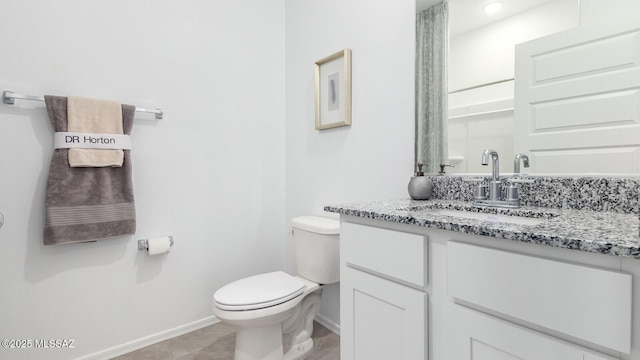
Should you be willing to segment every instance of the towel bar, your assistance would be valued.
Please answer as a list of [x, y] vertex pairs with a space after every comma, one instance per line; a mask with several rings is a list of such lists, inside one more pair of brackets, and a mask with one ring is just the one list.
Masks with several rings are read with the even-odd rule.
[[[27, 95], [15, 93], [11, 91], [4, 91], [2, 98], [4, 104], [12, 105], [15, 103], [15, 99], [25, 100], [40, 101], [44, 101], [44, 96], [39, 96]], [[142, 112], [151, 113], [155, 114], [155, 119], [163, 119], [163, 114], [164, 114], [163, 110], [158, 108], [154, 109], [148, 109], [144, 108], [136, 107], [136, 112]]]

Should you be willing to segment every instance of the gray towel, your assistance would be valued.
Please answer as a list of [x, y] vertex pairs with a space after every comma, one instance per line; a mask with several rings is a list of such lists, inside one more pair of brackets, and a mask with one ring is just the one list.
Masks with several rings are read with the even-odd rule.
[[[122, 167], [70, 167], [68, 160], [68, 149], [55, 149], [51, 161], [46, 190], [46, 207], [44, 237], [44, 245], [93, 241], [100, 239], [134, 234], [136, 226], [135, 215], [135, 205], [133, 192], [131, 159], [129, 150], [124, 150], [124, 162]], [[55, 132], [67, 132], [67, 97], [44, 96], [49, 117]], [[130, 134], [136, 107], [122, 104], [123, 129], [125, 134]]]

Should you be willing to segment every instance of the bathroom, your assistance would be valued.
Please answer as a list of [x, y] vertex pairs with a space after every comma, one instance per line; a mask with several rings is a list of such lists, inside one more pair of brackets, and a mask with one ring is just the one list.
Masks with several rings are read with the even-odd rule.
[[[290, 1], [264, 0], [193, 2], [61, 1], [6, 2], [0, 14], [3, 55], [0, 59], [0, 89], [35, 95], [77, 95], [113, 99], [143, 107], [161, 107], [166, 114], [162, 120], [144, 117], [136, 121], [132, 132], [133, 175], [137, 209], [137, 235], [90, 243], [42, 246], [44, 191], [52, 145], [51, 130], [43, 104], [24, 101], [12, 106], [0, 105], [3, 175], [0, 179], [0, 210], [6, 220], [0, 231], [0, 267], [3, 277], [0, 299], [0, 339], [74, 339], [74, 348], [21, 351], [0, 348], [0, 358], [61, 359], [106, 359], [162, 339], [213, 323], [210, 298], [216, 289], [233, 280], [261, 272], [294, 269], [289, 219], [302, 214], [319, 214], [327, 204], [407, 197], [406, 185], [414, 166], [414, 106], [415, 0], [347, 1]], [[313, 62], [346, 47], [352, 49], [353, 126], [320, 131], [314, 130]], [[339, 326], [339, 287], [331, 286], [325, 290], [319, 320], [329, 328]], [[176, 244], [169, 254], [151, 257], [137, 250], [137, 239], [171, 234]]]

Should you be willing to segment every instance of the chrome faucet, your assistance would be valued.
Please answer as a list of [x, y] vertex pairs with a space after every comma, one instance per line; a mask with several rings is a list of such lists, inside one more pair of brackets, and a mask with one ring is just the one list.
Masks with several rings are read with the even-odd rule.
[[[499, 176], [499, 157], [497, 151], [490, 149], [485, 149], [483, 152], [481, 161], [482, 165], [489, 165], [489, 157], [492, 161], [492, 179], [489, 183], [489, 195], [487, 199], [486, 192], [487, 186], [482, 183], [482, 181], [478, 182], [475, 194], [474, 206], [479, 207], [519, 208], [518, 190], [514, 183], [507, 187], [506, 192], [506, 196], [504, 200], [501, 199], [502, 189], [501, 182]], [[525, 162], [526, 166], [528, 166], [528, 158]]]
[[523, 154], [517, 153], [514, 158], [514, 174], [516, 174], [520, 173], [520, 160], [522, 160], [524, 167], [527, 168], [529, 167], [529, 160], [528, 156]]
[[485, 166], [489, 164], [489, 157], [493, 158], [492, 159], [492, 180], [490, 183], [490, 201], [499, 201], [501, 192], [501, 184], [499, 180], [499, 159], [497, 151], [490, 149], [486, 149], [483, 151], [481, 163]]

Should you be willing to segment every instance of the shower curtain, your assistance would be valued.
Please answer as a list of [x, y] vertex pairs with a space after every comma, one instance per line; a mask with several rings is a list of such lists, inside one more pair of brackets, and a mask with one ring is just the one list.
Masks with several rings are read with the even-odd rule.
[[445, 1], [428, 9], [418, 12], [416, 20], [416, 103], [415, 154], [416, 162], [422, 162], [425, 166], [423, 171], [431, 173], [437, 172], [441, 163], [448, 164], [448, 157], [447, 110], [448, 106], [447, 73], [448, 31], [448, 5]]

